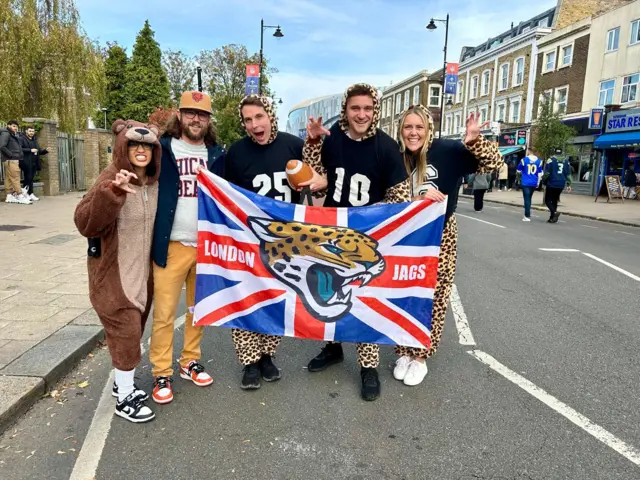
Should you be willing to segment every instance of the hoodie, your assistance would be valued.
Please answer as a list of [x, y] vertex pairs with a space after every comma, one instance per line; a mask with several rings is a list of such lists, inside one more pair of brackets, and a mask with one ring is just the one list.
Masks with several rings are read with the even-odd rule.
[[[343, 207], [364, 206], [379, 203], [397, 203], [410, 201], [410, 192], [408, 175], [404, 167], [398, 145], [391, 137], [377, 128], [381, 107], [376, 87], [366, 84], [355, 84], [348, 88], [343, 97], [340, 118], [330, 129], [330, 135], [325, 138], [306, 139], [302, 158], [319, 172], [326, 173], [328, 184], [324, 206]], [[373, 100], [373, 112], [371, 124], [362, 139], [355, 140], [349, 137], [349, 125], [346, 111], [348, 98], [357, 89], [366, 91]]]
[[[112, 164], [101, 173], [93, 186], [82, 199], [76, 208], [74, 220], [80, 234], [88, 238], [98, 238], [100, 242], [100, 257], [88, 256], [89, 293], [93, 305], [99, 315], [112, 315], [121, 308], [137, 308], [141, 313], [147, 311], [151, 302], [149, 286], [152, 278], [151, 259], [151, 249], [158, 194], [158, 180], [162, 152], [156, 128], [134, 121], [117, 120], [111, 128], [116, 136]], [[135, 194], [125, 192], [113, 186], [112, 182], [120, 170], [135, 171], [128, 158], [128, 141], [153, 144], [152, 162], [147, 166], [148, 179], [143, 185], [139, 179], [132, 179], [129, 184], [135, 190]]]
[[7, 129], [0, 129], [0, 153], [3, 161], [10, 160], [15, 160], [22, 161], [23, 157], [23, 151], [20, 144], [19, 133], [14, 134]]
[[[285, 132], [279, 132], [277, 118], [270, 102], [265, 96], [251, 95], [242, 99], [255, 98], [260, 100], [271, 123], [271, 134], [266, 144], [262, 145], [258, 143], [248, 134], [244, 137], [230, 146], [225, 159], [225, 179], [234, 184], [249, 191], [275, 199], [287, 202], [300, 203], [300, 194], [289, 186], [286, 173], [286, 165], [288, 161], [293, 159], [302, 160], [303, 139]], [[241, 111], [242, 101], [239, 107], [240, 122], [244, 126]]]

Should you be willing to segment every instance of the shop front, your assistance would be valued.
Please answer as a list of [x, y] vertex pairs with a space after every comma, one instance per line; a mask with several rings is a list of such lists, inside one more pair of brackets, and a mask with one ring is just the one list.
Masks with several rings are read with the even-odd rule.
[[574, 193], [588, 195], [595, 194], [595, 184], [598, 176], [593, 174], [596, 167], [597, 154], [594, 150], [594, 142], [597, 137], [592, 129], [589, 128], [589, 117], [587, 117], [567, 119], [563, 120], [564, 124], [572, 128], [575, 132], [575, 137], [569, 140], [571, 147], [568, 152], [568, 159], [571, 165], [572, 187]]
[[520, 128], [522, 129], [510, 129], [501, 131], [497, 138], [499, 149], [505, 161], [508, 165], [513, 163], [517, 165], [520, 160], [526, 156], [526, 151], [528, 144], [528, 129]]

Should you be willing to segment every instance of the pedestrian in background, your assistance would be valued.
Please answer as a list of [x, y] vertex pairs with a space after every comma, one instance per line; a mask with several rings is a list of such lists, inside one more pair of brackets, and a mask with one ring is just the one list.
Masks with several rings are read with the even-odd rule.
[[626, 198], [631, 199], [636, 197], [636, 188], [638, 184], [638, 181], [632, 165], [631, 164], [625, 172], [624, 181], [624, 191], [623, 196]]
[[557, 223], [560, 215], [557, 211], [559, 199], [562, 192], [566, 186], [569, 193], [571, 192], [571, 169], [568, 159], [563, 160], [558, 158], [562, 151], [557, 149], [555, 155], [550, 158], [546, 164], [542, 182], [546, 186], [545, 199], [545, 203], [549, 209], [550, 215], [548, 223]]
[[20, 136], [20, 142], [23, 153], [23, 158], [19, 165], [23, 173], [23, 193], [32, 201], [37, 201], [40, 199], [34, 193], [34, 189], [33, 184], [36, 173], [42, 169], [41, 156], [48, 154], [48, 150], [40, 148], [35, 132], [35, 128], [31, 126], [26, 127], [25, 135]]
[[7, 129], [0, 129], [0, 152], [2, 156], [2, 162], [5, 169], [5, 183], [6, 203], [29, 204], [33, 202], [23, 193], [20, 183], [20, 164], [23, 158], [23, 153], [18, 134], [18, 121], [12, 120], [7, 123]]
[[498, 171], [499, 186], [498, 191], [507, 191], [508, 173], [508, 166], [505, 161], [501, 166], [499, 172]]
[[492, 180], [492, 173], [477, 173], [471, 176], [470, 181], [473, 189], [474, 199], [474, 210], [477, 212], [481, 212], [483, 209], [484, 201], [484, 197], [487, 191]]
[[532, 198], [535, 190], [540, 183], [541, 176], [543, 175], [543, 166], [542, 162], [534, 153], [531, 149], [528, 149], [526, 157], [522, 159], [517, 167], [517, 171], [521, 176], [521, 182], [524, 204], [524, 216], [522, 220], [525, 222], [530, 222]]

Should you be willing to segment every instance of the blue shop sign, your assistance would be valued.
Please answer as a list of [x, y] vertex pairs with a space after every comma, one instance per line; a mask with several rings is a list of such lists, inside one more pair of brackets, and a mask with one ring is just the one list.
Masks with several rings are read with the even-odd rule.
[[636, 130], [640, 130], [640, 108], [635, 108], [637, 109], [622, 110], [611, 112], [607, 114], [606, 129], [606, 133], [616, 133]]

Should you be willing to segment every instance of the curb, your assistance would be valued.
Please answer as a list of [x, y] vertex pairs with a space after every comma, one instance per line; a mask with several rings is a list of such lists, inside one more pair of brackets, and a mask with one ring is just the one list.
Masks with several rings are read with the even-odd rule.
[[[104, 330], [102, 326], [95, 325], [87, 326], [79, 326], [70, 324], [62, 328], [4, 367], [0, 371], [0, 380], [4, 385], [9, 385], [4, 393], [0, 392], [0, 398], [4, 399], [0, 407], [0, 435], [15, 423], [58, 381], [74, 369], [84, 357], [96, 348], [97, 342], [104, 339]], [[57, 352], [52, 357], [51, 352]]]
[[[562, 211], [561, 214], [564, 215], [574, 217], [594, 220], [608, 223], [640, 228], [640, 223], [627, 222], [589, 215], [581, 214], [568, 211]], [[506, 201], [490, 199], [484, 199], [485, 202], [507, 205], [523, 208], [522, 204]], [[532, 205], [531, 209], [539, 211], [547, 211], [547, 208], [539, 206]], [[460, 194], [459, 197], [468, 199], [472, 199], [475, 197], [464, 194]]]

